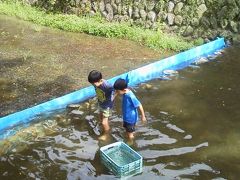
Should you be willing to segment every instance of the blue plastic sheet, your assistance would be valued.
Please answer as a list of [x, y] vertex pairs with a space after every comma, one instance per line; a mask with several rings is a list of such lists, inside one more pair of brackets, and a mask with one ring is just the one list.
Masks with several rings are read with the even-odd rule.
[[[156, 62], [131, 71], [109, 79], [110, 83], [114, 83], [116, 79], [120, 78], [127, 79], [129, 86], [134, 86], [140, 83], [148, 81], [162, 76], [164, 70], [170, 69], [174, 70], [181, 69], [188, 66], [195, 60], [200, 57], [203, 57], [211, 54], [218, 50], [219, 50], [225, 47], [225, 42], [223, 38], [219, 38], [216, 40], [208, 43], [191, 49], [173, 56], [164, 59]], [[95, 96], [95, 92], [93, 86], [90, 86], [79, 90], [63, 96], [41, 104], [35, 106], [13, 114], [0, 118], [0, 131], [2, 134], [4, 130], [12, 128], [20, 124], [27, 123], [34, 119], [37, 116], [43, 114], [50, 113], [56, 110], [66, 108], [66, 106], [70, 104], [82, 102], [86, 100]]]

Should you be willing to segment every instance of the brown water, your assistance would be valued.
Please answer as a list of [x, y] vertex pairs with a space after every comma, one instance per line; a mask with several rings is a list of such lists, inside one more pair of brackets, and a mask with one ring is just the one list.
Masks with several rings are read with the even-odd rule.
[[[240, 120], [239, 85], [240, 60], [239, 52], [240, 46], [236, 45], [225, 50], [224, 54], [210, 62], [199, 65], [199, 68], [191, 67], [179, 71], [178, 75], [172, 76], [170, 80], [152, 80], [148, 86], [142, 85], [135, 90], [145, 109], [149, 123], [145, 124], [138, 123], [136, 137], [131, 147], [141, 154], [144, 160], [143, 172], [130, 179], [232, 179], [238, 179], [240, 175]], [[111, 179], [116, 178], [100, 163], [99, 148], [110, 143], [122, 140], [126, 142], [120, 114], [120, 102], [117, 98], [115, 111], [111, 121], [112, 135], [104, 142], [98, 140], [101, 129], [98, 122], [98, 117], [94, 100], [84, 103], [78, 109], [79, 115], [71, 115], [70, 111], [60, 112], [53, 116], [47, 117], [29, 127], [2, 143], [2, 147], [0, 163], [0, 174], [2, 178], [9, 179]]]

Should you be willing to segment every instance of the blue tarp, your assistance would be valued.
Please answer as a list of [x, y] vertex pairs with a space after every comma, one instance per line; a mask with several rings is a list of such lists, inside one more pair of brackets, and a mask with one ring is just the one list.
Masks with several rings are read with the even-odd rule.
[[[219, 38], [216, 40], [208, 43], [191, 49], [173, 56], [164, 59], [150, 64], [142, 67], [109, 79], [112, 84], [116, 79], [121, 78], [127, 79], [129, 86], [134, 86], [140, 83], [148, 81], [162, 76], [164, 70], [168, 70], [170, 69], [174, 70], [181, 69], [186, 67], [198, 58], [206, 56], [211, 54], [218, 50], [219, 50], [225, 47], [225, 43], [223, 38]], [[93, 86], [90, 86], [79, 90], [63, 96], [41, 104], [35, 106], [13, 114], [0, 118], [0, 133], [7, 129], [14, 127], [20, 124], [27, 123], [34, 119], [37, 116], [43, 114], [50, 113], [57, 110], [61, 109], [66, 108], [66, 106], [70, 104], [82, 102], [86, 100], [95, 96], [95, 92]]]

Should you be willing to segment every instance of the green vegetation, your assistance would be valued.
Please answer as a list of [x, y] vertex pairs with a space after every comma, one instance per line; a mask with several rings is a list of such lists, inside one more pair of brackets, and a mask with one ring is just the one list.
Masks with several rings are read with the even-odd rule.
[[79, 17], [75, 15], [59, 14], [47, 13], [44, 11], [19, 2], [4, 2], [0, 0], [0, 14], [6, 14], [4, 15], [14, 16], [27, 21], [31, 21], [37, 24], [51, 27], [73, 32], [82, 32], [93, 35], [106, 37], [111, 38], [113, 37], [131, 40], [135, 41], [139, 43], [155, 49], [162, 49], [167, 50], [182, 51], [190, 48], [194, 46], [194, 42], [188, 42], [184, 40], [180, 37], [166, 34], [159, 30], [157, 31], [140, 28], [141, 27], [131, 26], [127, 23], [108, 22], [99, 16], [89, 17]]

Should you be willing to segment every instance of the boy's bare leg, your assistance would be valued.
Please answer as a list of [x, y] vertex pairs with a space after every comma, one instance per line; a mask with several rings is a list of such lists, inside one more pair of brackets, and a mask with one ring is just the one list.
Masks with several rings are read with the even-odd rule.
[[128, 132], [127, 134], [129, 139], [134, 139], [134, 133], [132, 132]]
[[110, 129], [109, 123], [108, 122], [108, 118], [104, 117], [102, 119], [102, 123], [104, 130], [104, 132], [108, 132]]
[[110, 126], [109, 125], [108, 118], [104, 117], [102, 113], [100, 115], [100, 119], [102, 123], [103, 129], [103, 135], [99, 137], [99, 140], [104, 140], [105, 141], [106, 140], [108, 135], [109, 135]]

